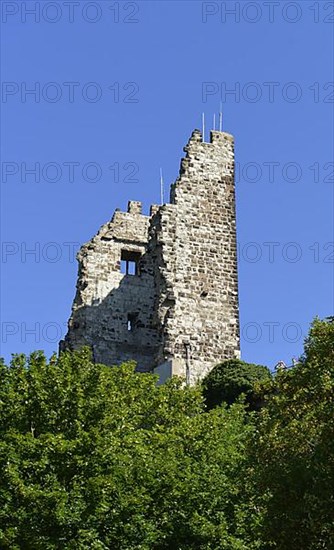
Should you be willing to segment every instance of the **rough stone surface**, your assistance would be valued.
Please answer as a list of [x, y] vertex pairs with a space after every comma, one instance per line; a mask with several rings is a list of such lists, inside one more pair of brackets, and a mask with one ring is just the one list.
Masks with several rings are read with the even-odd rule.
[[[127, 213], [116, 211], [111, 221], [103, 226], [95, 237], [78, 252], [79, 270], [77, 289], [67, 334], [61, 348], [77, 349], [86, 344], [92, 347], [95, 361], [113, 365], [129, 359], [136, 359], [139, 371], [147, 371], [171, 361], [178, 365], [177, 372], [188, 376], [191, 383], [201, 378], [220, 360], [239, 356], [239, 325], [234, 178], [234, 145], [232, 136], [224, 132], [211, 131], [210, 143], [202, 142], [202, 133], [195, 129], [185, 149], [186, 155], [182, 160], [179, 177], [172, 186], [170, 203], [160, 206], [152, 204], [149, 217], [141, 214], [141, 203], [130, 200]], [[121, 273], [121, 259], [123, 267], [137, 274]]]

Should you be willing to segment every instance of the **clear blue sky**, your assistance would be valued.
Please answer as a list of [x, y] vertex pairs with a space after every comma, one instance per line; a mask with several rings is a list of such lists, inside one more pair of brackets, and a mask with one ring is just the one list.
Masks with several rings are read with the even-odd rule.
[[[23, 3], [2, 1], [2, 261], [1, 354], [8, 359], [11, 353], [44, 349], [49, 356], [57, 347], [57, 340], [65, 333], [75, 288], [77, 268], [72, 251], [91, 238], [102, 224], [110, 219], [116, 206], [125, 209], [128, 199], [143, 201], [147, 212], [151, 203], [159, 202], [159, 169], [162, 165], [167, 185], [177, 177], [182, 149], [193, 129], [201, 126], [201, 113], [205, 111], [208, 123], [223, 101], [224, 129], [235, 135], [238, 169], [237, 216], [240, 257], [239, 276], [242, 359], [272, 366], [281, 358], [287, 362], [302, 352], [303, 341], [313, 316], [325, 317], [333, 312], [333, 70], [333, 32], [329, 2], [238, 2], [163, 1], [111, 2], [59, 2], [26, 2], [26, 7], [36, 13], [26, 14]], [[36, 174], [26, 172], [35, 166]], [[25, 93], [35, 87], [36, 94]]]

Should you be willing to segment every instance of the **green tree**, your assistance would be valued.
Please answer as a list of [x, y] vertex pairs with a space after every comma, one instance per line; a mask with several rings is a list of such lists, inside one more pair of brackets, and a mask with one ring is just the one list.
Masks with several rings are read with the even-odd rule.
[[48, 362], [40, 351], [27, 358], [22, 355], [15, 356], [9, 367], [1, 364], [0, 371], [0, 547], [5, 550], [97, 549], [130, 550], [205, 549], [248, 550], [256, 547], [248, 536], [246, 526], [251, 520], [247, 508], [242, 506], [242, 466], [245, 461], [245, 449], [252, 427], [245, 419], [243, 405], [236, 405], [228, 409], [218, 408], [208, 413], [204, 411], [200, 389], [184, 387], [182, 380], [173, 379], [163, 386], [157, 386], [153, 374], [135, 374], [133, 363], [113, 368], [93, 364], [88, 350], [55, 356]]
[[259, 512], [259, 525], [264, 548], [316, 550], [334, 548], [334, 413], [334, 324], [331, 320], [323, 321], [315, 319], [305, 344], [305, 352], [298, 365], [290, 370], [278, 372], [268, 389], [269, 395], [266, 407], [261, 411], [257, 428], [251, 441], [248, 479], [254, 481], [254, 485], [250, 488], [255, 507]]
[[267, 367], [259, 365], [247, 363], [238, 359], [231, 359], [223, 362], [214, 367], [203, 380], [203, 393], [207, 407], [211, 409], [224, 402], [230, 405], [236, 402], [239, 397], [244, 394], [246, 402], [250, 410], [257, 410], [261, 405], [261, 400], [258, 393], [257, 385], [271, 379], [271, 374]]

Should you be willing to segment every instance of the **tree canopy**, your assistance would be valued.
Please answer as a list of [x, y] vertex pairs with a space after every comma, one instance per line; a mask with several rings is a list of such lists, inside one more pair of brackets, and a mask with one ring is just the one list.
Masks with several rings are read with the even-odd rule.
[[210, 409], [225, 402], [229, 405], [235, 402], [243, 394], [250, 409], [255, 410], [259, 408], [262, 403], [256, 388], [257, 384], [269, 380], [271, 376], [269, 369], [261, 365], [247, 363], [238, 359], [231, 359], [223, 362], [214, 367], [203, 380], [203, 393], [207, 407]]
[[334, 548], [334, 346], [334, 322], [315, 319], [305, 344], [305, 352], [298, 365], [292, 369], [279, 371], [268, 387], [268, 397], [260, 415], [249, 446], [250, 477], [255, 481], [252, 491], [258, 503], [262, 518], [261, 537], [265, 540], [267, 545], [282, 550], [289, 548], [301, 548], [310, 550]]
[[64, 353], [48, 362], [40, 351], [27, 358], [21, 355], [14, 358], [9, 368], [3, 365], [1, 369], [1, 427], [0, 465], [2, 473], [0, 488], [0, 548], [54, 549], [58, 548], [135, 549], [244, 548], [239, 531], [244, 519], [238, 516], [239, 490], [237, 480], [251, 426], [244, 423], [244, 412], [241, 406], [204, 413], [199, 388], [186, 388], [177, 378], [158, 388], [155, 375], [134, 373], [134, 363], [112, 368], [92, 363], [89, 351]]
[[[220, 391], [211, 411], [205, 404], [207, 386], [188, 387], [176, 377], [157, 387], [155, 375], [136, 373], [133, 362], [112, 368], [93, 363], [89, 350], [62, 354], [47, 360], [42, 352], [13, 356], [10, 366], [0, 363], [0, 548], [6, 550], [96, 549], [129, 550], [249, 550], [288, 549], [319, 550], [334, 548], [334, 511], [333, 501], [334, 471], [334, 322], [315, 319], [305, 344], [305, 351], [298, 365], [271, 376], [265, 367], [237, 362], [226, 362], [210, 377]], [[251, 413], [249, 405], [237, 401], [241, 391], [249, 400], [259, 380], [262, 394], [262, 409]]]

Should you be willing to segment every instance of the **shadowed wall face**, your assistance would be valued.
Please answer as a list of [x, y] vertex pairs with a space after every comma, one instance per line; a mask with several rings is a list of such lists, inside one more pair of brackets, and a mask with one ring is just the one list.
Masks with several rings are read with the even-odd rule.
[[69, 328], [63, 347], [77, 348], [87, 344], [92, 347], [96, 361], [112, 365], [131, 359], [137, 360], [138, 370], [146, 371], [166, 362], [174, 361], [178, 374], [188, 374], [191, 383], [201, 378], [220, 360], [239, 356], [239, 328], [234, 175], [234, 148], [232, 135], [220, 132], [211, 132], [210, 143], [203, 143], [201, 133], [195, 129], [185, 149], [186, 157], [181, 161], [180, 174], [171, 190], [171, 203], [160, 206], [152, 205], [150, 216], [142, 215], [140, 202], [130, 201], [127, 213], [116, 211], [111, 221], [103, 226], [92, 240], [81, 248], [79, 255], [79, 275]]
[[147, 255], [147, 246], [149, 217], [141, 215], [141, 203], [130, 200], [127, 213], [116, 211], [111, 221], [103, 226], [95, 237], [82, 247], [78, 255], [79, 271], [76, 295], [74, 301], [68, 330], [63, 347], [77, 349], [87, 344], [92, 348], [95, 361], [111, 365], [134, 359], [138, 362], [138, 370], [146, 371], [152, 369], [157, 341], [157, 331], [153, 328], [154, 286], [152, 258]]

